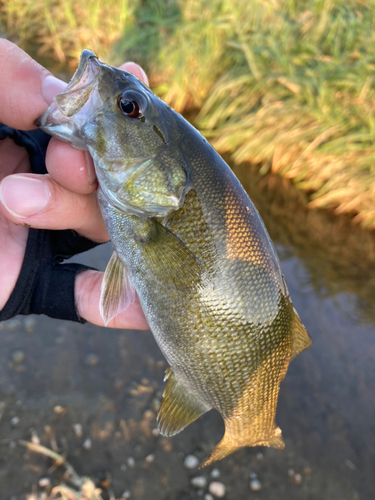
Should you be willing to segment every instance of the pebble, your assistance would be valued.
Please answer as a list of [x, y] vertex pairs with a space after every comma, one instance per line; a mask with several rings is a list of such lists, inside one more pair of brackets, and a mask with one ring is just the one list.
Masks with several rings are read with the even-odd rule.
[[257, 479], [257, 474], [253, 472], [251, 473], [250, 474], [250, 479]]
[[36, 320], [34, 317], [30, 316], [25, 319], [24, 320], [24, 324], [26, 332], [31, 333], [34, 331], [36, 324]]
[[127, 466], [124, 464], [122, 464], [120, 468], [121, 472], [122, 470], [123, 472], [127, 470]]
[[216, 468], [212, 470], [210, 474], [211, 477], [214, 478], [218, 478], [220, 475], [220, 471]]
[[11, 424], [14, 428], [15, 427], [19, 424], [20, 420], [20, 418], [16, 416], [14, 416], [11, 420]]
[[132, 468], [133, 467], [135, 466], [135, 461], [133, 457], [129, 457], [127, 460], [127, 462], [128, 466]]
[[207, 493], [204, 497], [204, 500], [214, 500], [213, 496], [211, 494]]
[[40, 444], [40, 440], [38, 435], [37, 434], [35, 430], [32, 430], [31, 433], [31, 442], [34, 444], [38, 445]]
[[46, 487], [50, 486], [51, 482], [49, 478], [41, 478], [39, 481], [39, 486], [42, 487]]
[[261, 485], [260, 481], [256, 478], [252, 478], [250, 482], [250, 489], [253, 491], [260, 491], [262, 486]]
[[81, 438], [83, 433], [82, 426], [80, 423], [77, 423], [73, 425], [74, 432], [77, 438]]
[[6, 322], [7, 329], [13, 331], [17, 329], [21, 326], [21, 321], [17, 319], [13, 319], [15, 320], [10, 320]]
[[225, 496], [225, 494], [226, 488], [224, 484], [220, 482], [212, 482], [209, 486], [209, 490], [211, 494], [219, 498], [221, 498]]
[[90, 438], [87, 438], [84, 442], [82, 446], [83, 446], [84, 449], [89, 450], [90, 450], [92, 446], [92, 442]]
[[131, 492], [128, 490], [127, 490], [123, 492], [122, 497], [123, 498], [125, 498], [126, 499], [131, 497]]
[[300, 485], [302, 482], [302, 478], [301, 474], [297, 473], [294, 476], [293, 481], [294, 479], [295, 484]]
[[197, 477], [193, 477], [190, 482], [193, 487], [196, 488], [200, 489], [201, 488], [205, 488], [207, 484], [207, 480], [205, 476], [195, 476]]
[[152, 428], [152, 435], [154, 436], [158, 436], [159, 434], [159, 433], [158, 429], [154, 428], [153, 430]]
[[99, 362], [99, 357], [95, 354], [91, 353], [93, 354], [88, 354], [85, 359], [85, 364], [89, 366], [96, 366]]
[[153, 454], [148, 454], [150, 455], [146, 456], [145, 461], [149, 463], [153, 462], [155, 458], [155, 455]]
[[196, 456], [192, 455], [187, 455], [185, 458], [184, 462], [184, 466], [189, 469], [193, 469], [199, 466], [199, 460]]
[[12, 356], [12, 360], [14, 364], [20, 364], [24, 362], [26, 358], [25, 353], [21, 350], [17, 350], [13, 352]]
[[259, 461], [263, 460], [264, 456], [262, 452], [258, 452], [256, 455], [257, 460]]

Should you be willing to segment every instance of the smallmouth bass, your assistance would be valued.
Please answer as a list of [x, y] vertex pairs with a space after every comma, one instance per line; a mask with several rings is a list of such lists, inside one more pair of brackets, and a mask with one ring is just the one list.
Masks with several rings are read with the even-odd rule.
[[104, 64], [91, 52], [86, 50], [82, 54], [79, 66], [66, 90], [57, 96], [51, 106], [39, 120], [39, 126], [48, 133], [70, 143], [73, 147], [89, 151], [93, 159], [99, 184], [98, 200], [114, 249], [104, 276], [100, 306], [102, 316], [106, 324], [133, 301], [136, 291], [153, 334], [169, 364], [165, 377], [167, 381], [158, 417], [159, 431], [166, 436], [175, 435], [211, 408], [217, 409], [225, 420], [225, 435], [202, 466], [223, 458], [241, 447], [261, 445], [284, 448], [281, 430], [274, 424], [279, 387], [291, 360], [312, 342], [293, 307], [274, 247], [258, 213], [232, 171], [201, 134], [132, 74]]

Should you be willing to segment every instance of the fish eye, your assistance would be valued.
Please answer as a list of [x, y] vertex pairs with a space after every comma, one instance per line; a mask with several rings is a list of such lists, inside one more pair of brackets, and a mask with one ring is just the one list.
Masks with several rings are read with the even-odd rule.
[[125, 115], [131, 118], [138, 118], [142, 116], [142, 112], [138, 103], [130, 93], [124, 93], [119, 96], [118, 101], [118, 106], [121, 112]]

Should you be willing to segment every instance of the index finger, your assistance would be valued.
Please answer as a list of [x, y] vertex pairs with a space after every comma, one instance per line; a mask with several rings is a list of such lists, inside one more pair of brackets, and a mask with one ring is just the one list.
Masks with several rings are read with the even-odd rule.
[[35, 61], [21, 49], [12, 43], [4, 39], [0, 39], [0, 121], [13, 128], [24, 130], [30, 130], [36, 128], [34, 121], [43, 114], [51, 102], [54, 95], [62, 91], [66, 84], [52, 76], [49, 71], [44, 68]]

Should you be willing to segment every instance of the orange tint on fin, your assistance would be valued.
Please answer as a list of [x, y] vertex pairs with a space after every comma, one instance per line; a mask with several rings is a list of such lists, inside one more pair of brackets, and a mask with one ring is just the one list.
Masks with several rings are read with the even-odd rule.
[[301, 321], [298, 314], [294, 308], [295, 317], [294, 318], [294, 323], [292, 333], [292, 345], [291, 356], [290, 360], [292, 360], [300, 353], [312, 345], [312, 340], [310, 336]]
[[232, 436], [228, 429], [226, 431], [224, 437], [218, 445], [214, 449], [208, 458], [201, 464], [199, 468], [202, 468], [214, 462], [222, 459], [239, 449], [245, 446], [263, 446], [272, 447], [278, 449], [283, 449], [285, 445], [282, 437], [282, 433], [280, 427], [275, 427], [273, 434], [271, 435], [269, 439], [259, 440], [252, 440], [246, 441], [246, 437], [236, 436]]

